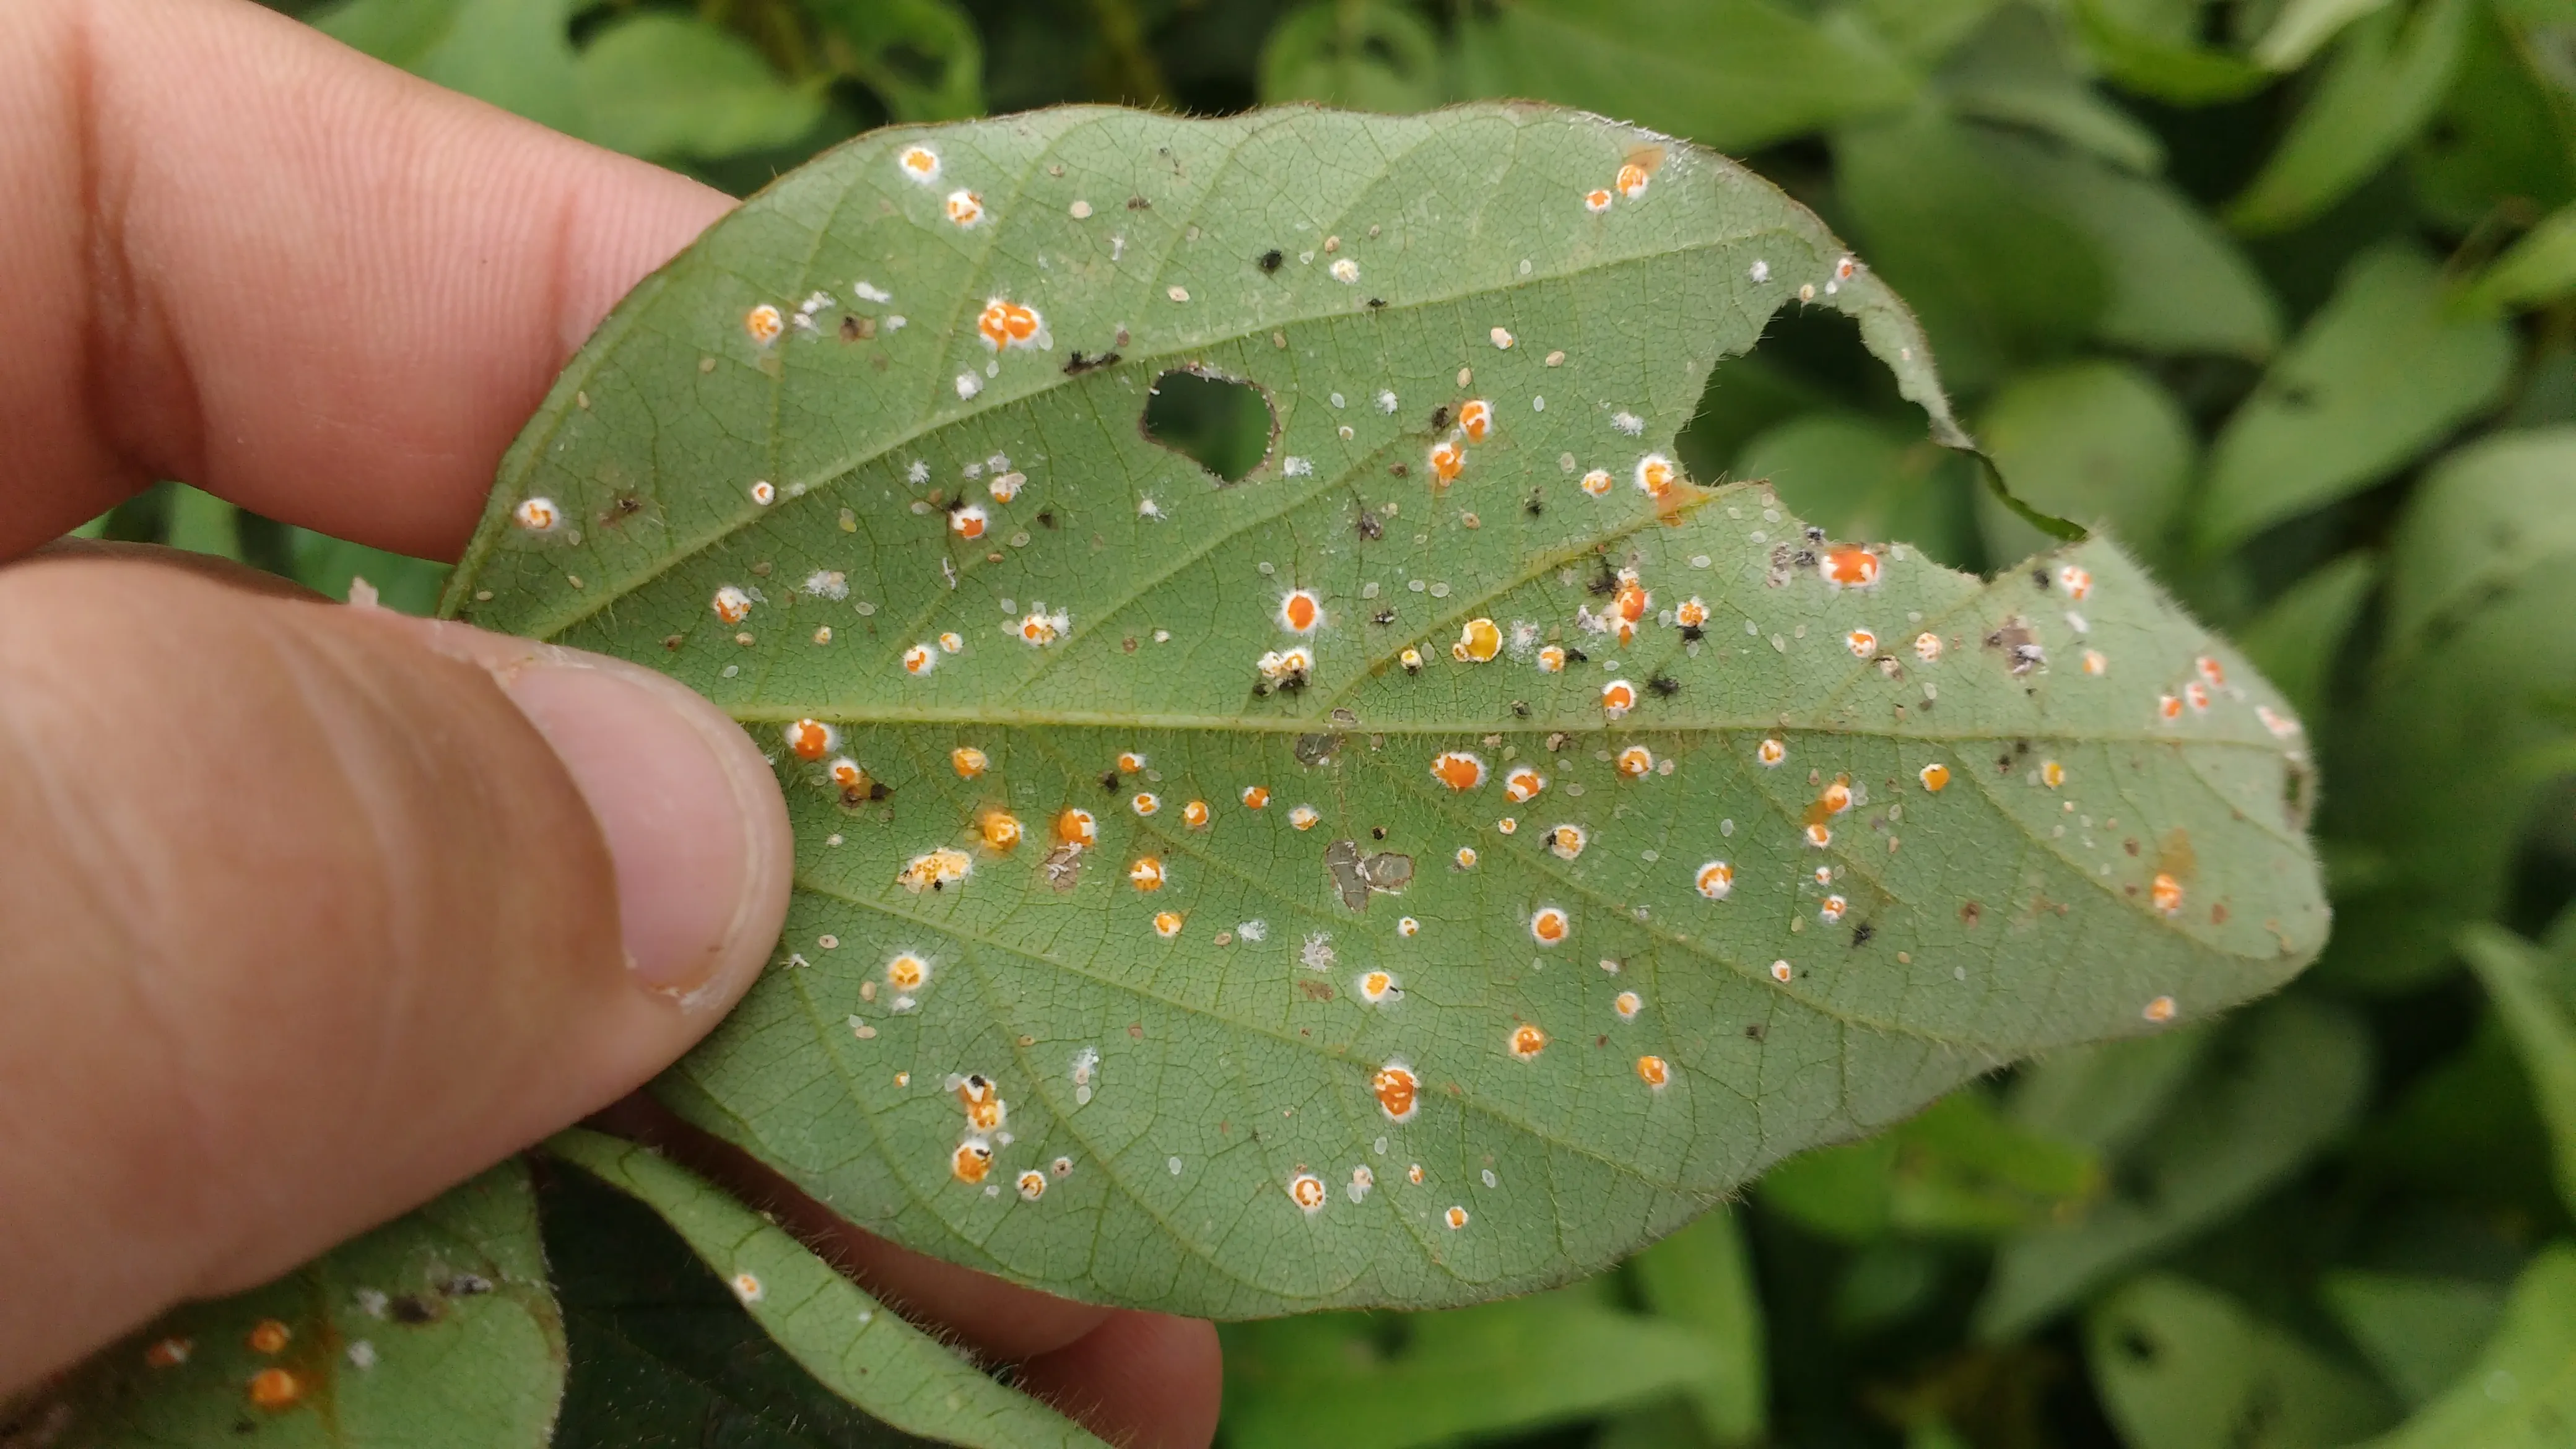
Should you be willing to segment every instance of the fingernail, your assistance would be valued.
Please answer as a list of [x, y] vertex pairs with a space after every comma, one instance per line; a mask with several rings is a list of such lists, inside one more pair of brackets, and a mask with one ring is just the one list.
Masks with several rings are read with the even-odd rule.
[[742, 730], [704, 699], [665, 676], [611, 658], [545, 648], [496, 677], [568, 768], [600, 824], [615, 865], [623, 939], [631, 967], [642, 984], [687, 1003], [721, 994], [764, 961], [774, 943], [784, 815], [772, 770]]

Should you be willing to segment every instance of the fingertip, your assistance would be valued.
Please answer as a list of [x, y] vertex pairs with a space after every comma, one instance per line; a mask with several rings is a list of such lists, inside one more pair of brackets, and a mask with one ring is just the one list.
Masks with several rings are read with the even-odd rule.
[[1203, 1449], [1213, 1441], [1222, 1403], [1222, 1353], [1215, 1327], [1209, 1322], [1127, 1309], [1110, 1315], [1090, 1333], [1058, 1350], [1031, 1358], [1020, 1367], [1018, 1386], [1085, 1424], [1099, 1437], [1128, 1449]]

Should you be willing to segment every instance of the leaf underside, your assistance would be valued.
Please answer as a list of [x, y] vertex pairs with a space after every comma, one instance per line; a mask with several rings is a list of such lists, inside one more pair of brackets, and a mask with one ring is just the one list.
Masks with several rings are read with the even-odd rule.
[[[854, 1222], [913, 1247], [1061, 1294], [1211, 1316], [1474, 1300], [1572, 1277], [1673, 1229], [1777, 1158], [1899, 1118], [1963, 1078], [2034, 1050], [2200, 1017], [2277, 987], [2315, 954], [2327, 919], [2301, 822], [2308, 773], [2296, 727], [2272, 691], [2107, 542], [2086, 543], [1985, 585], [1888, 544], [1860, 559], [1808, 533], [1760, 483], [1646, 493], [1630, 481], [1691, 414], [1712, 368], [1800, 299], [1850, 315], [1945, 441], [1960, 443], [1912, 316], [1802, 208], [1719, 156], [1593, 116], [1507, 104], [1401, 119], [1294, 109], [1207, 122], [1084, 108], [864, 137], [774, 185], [635, 292], [576, 359], [506, 461], [448, 612], [662, 667], [728, 708], [774, 754], [799, 839], [797, 891], [776, 968], [660, 1091], [687, 1116], [757, 1153]], [[1226, 487], [1139, 430], [1150, 387], [1173, 369], [1246, 381], [1266, 394], [1276, 429], [1262, 466]], [[1008, 1105], [980, 1182], [955, 1170], [969, 1121], [955, 1078], [982, 1073]], [[1045, 345], [990, 347], [976, 323], [997, 297], [1042, 313]], [[1630, 643], [1599, 630], [1623, 568], [1650, 594]], [[1391, 1120], [1376, 1075], [1399, 1058], [1420, 1081], [1413, 1115]], [[1441, 751], [1474, 752], [1483, 782], [1453, 791], [1430, 772]], [[1058, 850], [1052, 822], [1070, 805], [1096, 817], [1096, 844]], [[1280, 619], [1289, 588], [1313, 591], [1323, 623], [1301, 637]], [[1265, 686], [1257, 661], [1302, 646], [1311, 670]], [[1452, 657], [1476, 619], [1501, 639], [1490, 663]], [[908, 868], [942, 849], [973, 870], [935, 885]], [[989, 849], [981, 826], [997, 810], [1022, 823], [1016, 850]], [[938, 154], [940, 179], [918, 185], [897, 159], [916, 144]], [[788, 748], [809, 718], [835, 733], [813, 761]], [[1464, 445], [1455, 484], [1435, 487], [1431, 449]], [[1694, 888], [1716, 860], [1734, 871], [1725, 900]], [[1487, 436], [1460, 435], [1469, 400], [1491, 404]], [[745, 326], [763, 304], [787, 319], [773, 342]], [[988, 515], [969, 542], [947, 512], [963, 501]], [[1505, 793], [1515, 766], [1546, 778], [1534, 799]], [[904, 954], [928, 967], [916, 990], [888, 978]], [[1532, 931], [1551, 906], [1570, 926], [1560, 945]], [[554, 509], [551, 530], [516, 521], [533, 498]]]

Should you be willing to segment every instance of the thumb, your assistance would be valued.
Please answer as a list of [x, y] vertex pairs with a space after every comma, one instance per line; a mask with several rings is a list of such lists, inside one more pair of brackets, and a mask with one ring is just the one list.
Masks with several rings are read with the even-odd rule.
[[0, 570], [0, 969], [13, 998], [0, 1017], [0, 1278], [23, 1311], [0, 1313], [0, 1393], [64, 1364], [177, 1300], [257, 1284], [628, 1092], [708, 1030], [767, 960], [785, 912], [792, 853], [784, 806], [763, 755], [732, 721], [677, 683], [634, 665], [386, 613], [266, 596], [153, 563], [52, 556]]

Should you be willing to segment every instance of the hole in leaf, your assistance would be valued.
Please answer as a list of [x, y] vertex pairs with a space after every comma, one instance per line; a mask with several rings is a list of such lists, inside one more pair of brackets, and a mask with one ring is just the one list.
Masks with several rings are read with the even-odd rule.
[[1140, 420], [1145, 438], [1189, 458], [1225, 484], [1238, 483], [1260, 466], [1268, 453], [1277, 425], [1267, 393], [1246, 381], [1179, 370], [1163, 373], [1157, 380]]

